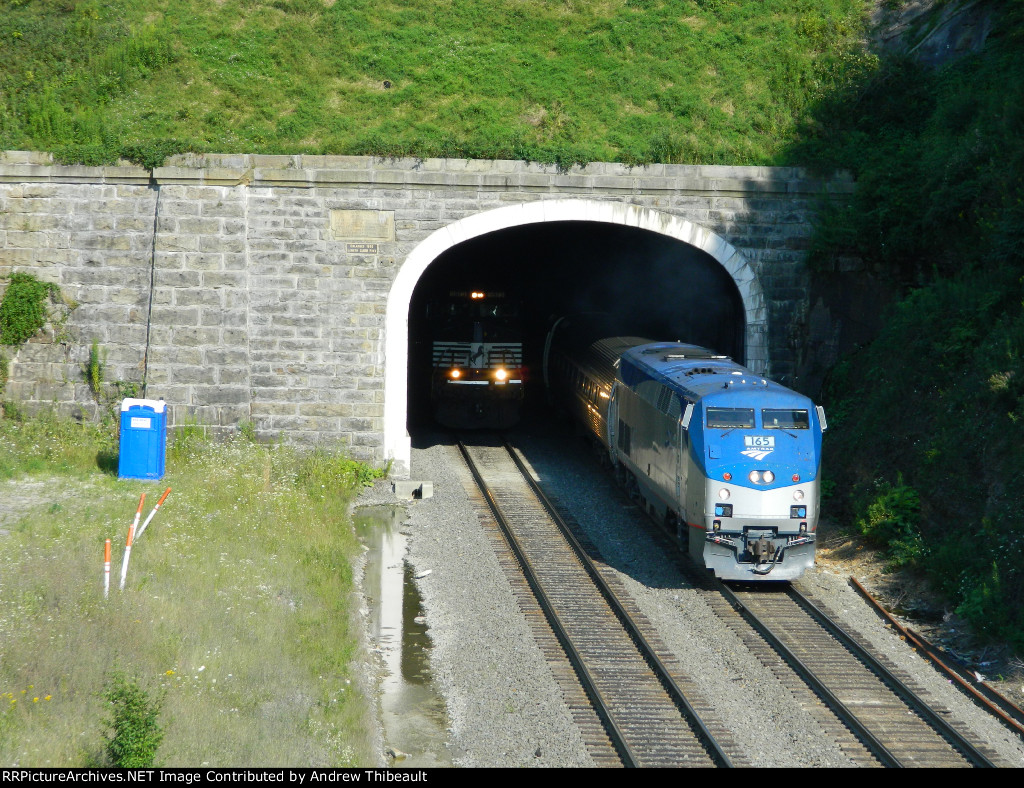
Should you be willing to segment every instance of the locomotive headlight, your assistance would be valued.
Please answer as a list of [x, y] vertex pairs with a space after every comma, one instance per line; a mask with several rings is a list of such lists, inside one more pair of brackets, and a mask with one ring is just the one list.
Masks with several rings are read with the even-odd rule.
[[507, 371], [502, 368], [498, 368], [495, 373], [495, 378], [499, 381], [504, 381], [507, 379], [508, 375]]
[[775, 477], [774, 473], [770, 470], [763, 473], [762, 479], [764, 483], [770, 483], [774, 481]]
[[452, 369], [449, 374], [451, 378], [456, 379], [460, 378], [462, 374], [460, 369]]
[[803, 501], [805, 496], [803, 490], [797, 490], [793, 493], [793, 497], [795, 501]]
[[750, 472], [748, 476], [749, 480], [753, 483], [761, 483], [761, 472], [756, 470]]
[[726, 488], [721, 488], [718, 492], [718, 497], [722, 500], [728, 500], [730, 496], [730, 491]]

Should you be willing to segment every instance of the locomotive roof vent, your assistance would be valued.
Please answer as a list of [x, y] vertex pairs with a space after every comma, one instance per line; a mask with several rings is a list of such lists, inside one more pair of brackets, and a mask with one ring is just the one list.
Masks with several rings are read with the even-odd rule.
[[712, 367], [697, 367], [687, 370], [684, 374], [688, 376], [703, 375], [712, 375], [721, 373], [725, 371]]

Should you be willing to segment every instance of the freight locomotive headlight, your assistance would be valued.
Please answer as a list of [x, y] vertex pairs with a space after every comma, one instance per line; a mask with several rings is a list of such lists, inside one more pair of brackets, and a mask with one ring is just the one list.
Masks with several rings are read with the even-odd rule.
[[756, 484], [761, 482], [761, 472], [756, 470], [749, 472], [748, 478], [751, 482]]
[[801, 490], [796, 490], [793, 494], [794, 500], [799, 502], [804, 500], [804, 492]]
[[507, 379], [508, 375], [507, 371], [502, 368], [498, 368], [495, 373], [495, 378], [499, 381], [504, 381]]
[[449, 374], [451, 378], [456, 379], [460, 378], [462, 374], [460, 369], [452, 369]]
[[769, 470], [764, 472], [762, 478], [764, 483], [770, 483], [774, 482], [775, 476], [773, 472]]
[[730, 495], [730, 491], [726, 488], [721, 488], [718, 492], [718, 497], [724, 501], [729, 499]]

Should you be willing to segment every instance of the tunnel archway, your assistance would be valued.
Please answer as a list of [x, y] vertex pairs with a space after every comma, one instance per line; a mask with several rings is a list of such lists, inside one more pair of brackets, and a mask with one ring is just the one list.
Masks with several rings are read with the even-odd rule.
[[677, 216], [624, 203], [577, 199], [557, 199], [518, 204], [473, 215], [436, 230], [412, 251], [399, 271], [389, 293], [385, 326], [385, 416], [384, 430], [385, 456], [392, 460], [392, 474], [400, 478], [408, 475], [411, 446], [407, 430], [407, 402], [409, 346], [409, 310], [417, 284], [434, 262], [459, 245], [501, 231], [543, 223], [593, 222], [648, 231], [689, 245], [717, 263], [735, 286], [743, 311], [742, 356], [747, 366], [761, 374], [767, 370], [767, 310], [762, 288], [754, 272], [742, 254], [722, 238], [709, 230]]

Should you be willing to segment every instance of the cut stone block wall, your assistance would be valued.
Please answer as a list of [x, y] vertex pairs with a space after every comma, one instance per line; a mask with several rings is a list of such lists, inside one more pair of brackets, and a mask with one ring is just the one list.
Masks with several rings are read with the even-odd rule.
[[354, 457], [378, 463], [394, 459], [396, 476], [408, 471], [404, 433], [407, 302], [416, 278], [437, 254], [470, 237], [502, 227], [569, 218], [637, 225], [700, 246], [730, 270], [747, 308], [747, 363], [784, 381], [795, 367], [790, 328], [806, 319], [808, 279], [802, 262], [820, 200], [854, 189], [845, 175], [821, 181], [793, 168], [652, 165], [641, 169], [600, 163], [567, 171], [526, 162], [458, 160], [381, 160], [368, 157], [184, 155], [159, 168], [57, 166], [44, 153], [0, 152], [0, 290], [11, 271], [25, 271], [59, 285], [66, 300], [75, 303], [62, 324], [51, 327], [14, 354], [5, 397], [33, 408], [55, 404], [61, 411], [92, 418], [98, 409], [82, 375], [93, 339], [103, 348], [112, 397], [117, 381], [145, 386], [145, 395], [168, 401], [170, 427], [190, 419], [227, 431], [249, 422], [259, 436], [346, 446]]

